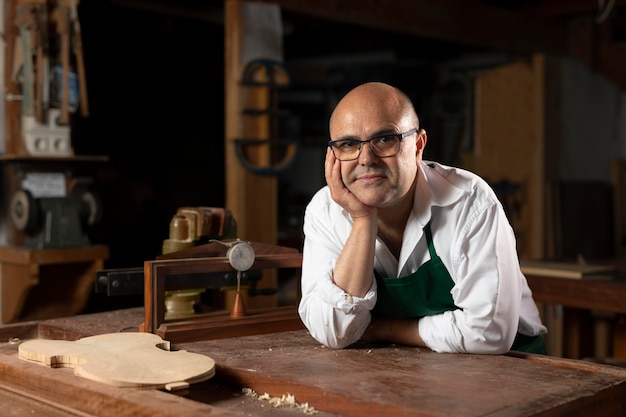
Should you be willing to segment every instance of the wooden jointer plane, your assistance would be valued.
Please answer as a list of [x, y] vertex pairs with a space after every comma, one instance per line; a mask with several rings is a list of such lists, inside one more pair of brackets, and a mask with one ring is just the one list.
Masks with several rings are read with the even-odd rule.
[[[164, 253], [153, 260], [144, 261], [143, 271], [132, 269], [119, 271], [111, 270], [98, 272], [96, 287], [108, 280], [107, 288], [113, 288], [112, 282], [119, 279], [123, 275], [136, 281], [139, 276], [143, 282], [144, 308], [144, 321], [139, 327], [139, 331], [153, 333], [173, 343], [177, 343], [303, 329], [303, 325], [297, 313], [297, 306], [276, 306], [263, 308], [247, 309], [240, 289], [243, 283], [250, 296], [276, 291], [270, 288], [256, 289], [257, 282], [264, 272], [285, 269], [291, 269], [299, 283], [302, 254], [294, 248], [258, 242], [249, 242], [233, 237], [234, 226], [226, 224], [234, 221], [227, 210], [214, 208], [179, 209], [170, 225], [170, 239], [164, 241]], [[184, 296], [199, 289], [236, 289], [235, 298], [230, 309], [197, 309], [189, 314], [179, 316], [168, 314], [172, 294]], [[181, 220], [181, 212], [184, 216], [191, 212], [191, 221], [183, 222], [183, 226], [174, 226]]]

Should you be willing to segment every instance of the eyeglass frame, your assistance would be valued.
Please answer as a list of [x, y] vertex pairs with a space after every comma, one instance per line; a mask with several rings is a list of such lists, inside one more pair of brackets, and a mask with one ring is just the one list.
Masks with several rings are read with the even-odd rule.
[[[402, 133], [384, 134], [376, 136], [366, 140], [352, 139], [341, 139], [328, 141], [327, 145], [331, 150], [336, 159], [343, 161], [351, 161], [355, 160], [359, 158], [362, 151], [363, 145], [365, 143], [370, 143], [370, 149], [374, 155], [378, 158], [382, 158], [393, 157], [399, 153], [400, 147], [398, 146], [397, 152], [392, 155], [382, 156], [377, 155], [372, 145], [371, 146], [371, 141], [382, 138], [387, 137], [397, 137], [400, 145], [403, 139], [419, 132], [419, 128], [414, 128], [406, 132]], [[332, 144], [340, 142], [358, 142], [359, 146], [358, 150], [358, 154], [354, 158], [348, 159], [339, 159], [335, 153]]]

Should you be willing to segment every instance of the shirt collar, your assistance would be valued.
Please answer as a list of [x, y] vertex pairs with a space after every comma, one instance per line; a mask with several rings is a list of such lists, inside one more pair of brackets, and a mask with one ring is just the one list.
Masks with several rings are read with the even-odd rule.
[[414, 201], [414, 212], [423, 227], [430, 221], [432, 206], [445, 207], [457, 202], [466, 192], [450, 181], [451, 177], [456, 175], [454, 170], [444, 168], [439, 164], [426, 161], [422, 161], [419, 168]]

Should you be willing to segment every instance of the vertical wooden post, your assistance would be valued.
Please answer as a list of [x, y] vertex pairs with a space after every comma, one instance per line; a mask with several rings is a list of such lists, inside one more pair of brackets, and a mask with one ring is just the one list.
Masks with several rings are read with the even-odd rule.
[[[268, 102], [267, 88], [242, 86], [242, 74], [247, 63], [242, 54], [247, 35], [247, 29], [242, 14], [245, 3], [238, 0], [225, 0], [225, 154], [226, 208], [230, 209], [237, 223], [237, 235], [242, 239], [272, 244], [277, 244], [277, 179], [273, 176], [260, 176], [247, 171], [238, 160], [234, 141], [238, 138], [250, 138], [267, 139], [270, 134], [270, 124], [267, 117], [252, 117], [243, 115], [243, 108], [259, 108]], [[250, 308], [272, 306], [276, 304], [276, 296], [264, 296], [246, 300], [246, 305]], [[275, 275], [264, 273], [258, 288], [277, 287], [277, 279]], [[250, 161], [261, 161], [267, 157], [265, 146], [251, 148]]]
[[614, 320], [613, 337], [613, 357], [617, 360], [622, 364], [626, 366], [626, 315], [622, 314], [618, 314]]
[[5, 43], [4, 54], [4, 83], [5, 93], [9, 99], [2, 97], [5, 102], [5, 150], [7, 154], [15, 154], [22, 155], [26, 153], [23, 142], [20, 138], [21, 126], [21, 113], [22, 101], [15, 98], [21, 95], [21, 91], [15, 83], [13, 77], [13, 72], [15, 64], [16, 46], [16, 40], [18, 39], [19, 31], [15, 23], [17, 0], [4, 0], [4, 39]]

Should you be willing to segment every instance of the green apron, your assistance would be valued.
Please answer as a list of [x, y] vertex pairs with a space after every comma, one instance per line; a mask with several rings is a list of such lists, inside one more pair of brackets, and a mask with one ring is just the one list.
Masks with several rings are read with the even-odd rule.
[[[372, 312], [374, 316], [382, 318], [417, 318], [458, 309], [453, 300], [451, 293], [454, 283], [449, 273], [434, 248], [430, 223], [428, 223], [424, 229], [430, 256], [430, 260], [426, 262], [414, 273], [405, 277], [393, 278], [382, 278], [378, 272], [374, 271], [377, 283], [377, 302]], [[526, 336], [518, 333], [511, 349], [521, 351], [546, 354], [546, 349], [541, 336]]]

